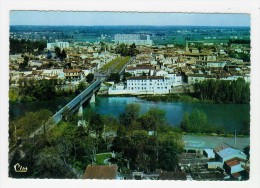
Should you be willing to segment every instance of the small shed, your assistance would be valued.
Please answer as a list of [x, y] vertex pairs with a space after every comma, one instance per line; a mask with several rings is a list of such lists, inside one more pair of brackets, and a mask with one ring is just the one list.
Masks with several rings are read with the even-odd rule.
[[222, 168], [223, 167], [223, 163], [219, 162], [207, 162], [207, 168], [210, 169]]
[[203, 152], [204, 156], [205, 156], [209, 159], [215, 158], [215, 154], [213, 150], [214, 149], [204, 149]]

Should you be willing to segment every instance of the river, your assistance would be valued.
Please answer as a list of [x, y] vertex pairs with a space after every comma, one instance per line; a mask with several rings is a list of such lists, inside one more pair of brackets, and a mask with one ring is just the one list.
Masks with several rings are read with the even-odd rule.
[[[96, 99], [96, 103], [91, 103], [86, 106], [85, 110], [90, 109], [98, 113], [103, 114], [111, 115], [117, 118], [124, 110], [126, 105], [131, 103], [135, 103], [140, 105], [141, 109], [141, 113], [148, 111], [152, 107], [156, 107], [162, 109], [166, 111], [166, 116], [168, 123], [174, 126], [179, 126], [180, 123], [185, 112], [190, 112], [194, 109], [199, 109], [205, 112], [208, 118], [208, 120], [211, 124], [222, 127], [231, 132], [234, 132], [234, 130], [239, 130], [244, 120], [250, 121], [250, 104], [213, 104], [195, 103], [173, 102], [159, 102], [147, 101], [139, 99], [135, 97], [102, 97], [98, 96]], [[67, 99], [48, 101], [44, 101], [27, 103], [13, 104], [10, 105], [10, 112], [12, 113], [12, 117], [18, 117], [26, 112], [39, 110], [41, 108], [46, 108], [52, 111], [53, 113], [58, 110], [70, 100], [66, 98]]]
[[199, 109], [205, 112], [208, 118], [209, 123], [220, 127], [224, 127], [228, 131], [232, 132], [236, 130], [240, 130], [243, 121], [245, 120], [250, 121], [250, 104], [215, 104], [195, 103], [173, 102], [159, 102], [147, 101], [139, 99], [135, 97], [96, 97], [96, 103], [92, 103], [85, 108], [87, 109], [91, 109], [98, 113], [111, 115], [117, 117], [123, 112], [126, 105], [131, 103], [135, 103], [140, 105], [141, 109], [141, 113], [148, 111], [152, 107], [156, 107], [162, 109], [166, 111], [166, 116], [168, 123], [174, 126], [179, 126], [180, 123], [185, 112], [190, 112], [194, 109]]

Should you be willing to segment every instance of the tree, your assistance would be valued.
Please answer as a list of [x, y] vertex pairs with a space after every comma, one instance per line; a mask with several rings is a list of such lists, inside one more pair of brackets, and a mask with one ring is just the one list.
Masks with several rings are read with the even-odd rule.
[[158, 145], [159, 149], [158, 153], [159, 152], [158, 168], [169, 171], [176, 171], [176, 170], [178, 166], [178, 159], [177, 154], [182, 152], [184, 147], [184, 146], [181, 135], [180, 133], [177, 133], [170, 131], [169, 132], [161, 133], [159, 137], [159, 143]]
[[197, 133], [201, 133], [210, 132], [212, 128], [208, 123], [206, 114], [202, 111], [197, 109], [195, 109], [190, 113], [185, 113], [182, 121], [180, 126], [182, 130], [186, 132]]
[[65, 59], [67, 56], [66, 51], [63, 49], [61, 52], [60, 56], [61, 60]]
[[23, 69], [27, 67], [28, 66], [29, 58], [28, 56], [24, 56], [23, 64], [22, 62], [19, 66], [20, 69]]
[[100, 115], [96, 113], [93, 113], [90, 119], [89, 126], [89, 127], [91, 131], [95, 132], [96, 135], [99, 135], [100, 138], [104, 127], [104, 124]]
[[43, 126], [44, 132], [45, 137], [46, 135], [46, 129], [53, 124], [54, 124], [54, 122], [52, 118], [51, 119], [52, 115], [52, 112], [46, 109], [42, 109], [38, 112], [37, 113], [37, 114], [39, 118], [38, 118], [39, 120]]
[[55, 50], [56, 57], [60, 58], [61, 56], [61, 49], [59, 47], [55, 47], [54, 52]]
[[89, 84], [90, 83], [94, 80], [94, 74], [90, 73], [86, 76], [86, 80]]
[[114, 81], [115, 83], [119, 83], [120, 81], [120, 74], [118, 73], [111, 73], [107, 79], [109, 81]]
[[122, 81], [125, 82], [126, 82], [126, 79], [133, 76], [132, 75], [132, 74], [128, 72], [124, 72]]
[[137, 53], [137, 51], [135, 43], [134, 43], [130, 45], [129, 52], [130, 57], [131, 56], [135, 56]]
[[36, 159], [35, 168], [35, 172], [38, 177], [45, 178], [60, 178], [64, 177], [67, 173], [68, 172], [67, 167], [61, 159], [57, 152], [56, 148], [52, 147], [47, 148], [46, 146], [41, 152], [37, 154]]
[[52, 55], [50, 51], [48, 49], [47, 56], [46, 55], [47, 59], [52, 59]]
[[77, 88], [79, 92], [81, 92], [85, 90], [86, 88], [86, 83], [82, 81], [80, 82], [79, 83], [78, 88]]
[[146, 130], [151, 130], [156, 131], [158, 126], [162, 126], [166, 124], [166, 120], [165, 113], [166, 115], [165, 111], [154, 107], [151, 107], [148, 112], [142, 115], [138, 120], [142, 126], [143, 129]]
[[121, 124], [129, 128], [132, 124], [135, 120], [136, 121], [139, 116], [140, 109], [140, 105], [136, 104], [128, 104], [125, 108], [125, 112], [121, 114], [119, 118], [120, 124]]

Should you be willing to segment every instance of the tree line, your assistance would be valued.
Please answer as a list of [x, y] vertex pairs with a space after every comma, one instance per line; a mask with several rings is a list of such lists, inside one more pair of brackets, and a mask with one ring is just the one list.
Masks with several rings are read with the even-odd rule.
[[204, 100], [210, 100], [214, 101], [218, 103], [249, 103], [250, 101], [250, 84], [246, 82], [243, 78], [238, 78], [238, 79], [234, 81], [216, 80], [211, 79], [200, 82], [194, 84], [194, 95], [198, 98]]
[[41, 52], [45, 49], [47, 45], [47, 41], [44, 40], [34, 41], [24, 39], [18, 40], [19, 39], [14, 39], [10, 38], [10, 54], [25, 53], [30, 53]]

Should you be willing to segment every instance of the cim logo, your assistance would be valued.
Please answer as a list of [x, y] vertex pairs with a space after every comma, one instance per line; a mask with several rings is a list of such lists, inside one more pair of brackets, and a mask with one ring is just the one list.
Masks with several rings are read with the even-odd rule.
[[16, 172], [26, 173], [28, 171], [27, 167], [25, 167], [21, 166], [18, 162], [15, 166], [14, 164], [15, 173]]

